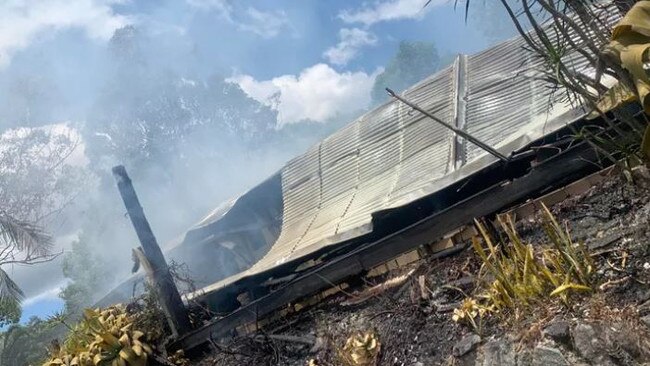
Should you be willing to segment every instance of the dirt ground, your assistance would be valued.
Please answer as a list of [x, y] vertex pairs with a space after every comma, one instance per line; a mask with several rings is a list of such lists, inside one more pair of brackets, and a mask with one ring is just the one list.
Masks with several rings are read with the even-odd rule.
[[[478, 335], [471, 327], [452, 321], [452, 311], [464, 297], [462, 292], [472, 294], [480, 264], [471, 248], [455, 256], [436, 260], [423, 260], [370, 283], [363, 284], [332, 297], [312, 308], [287, 317], [256, 335], [237, 339], [228, 344], [219, 345], [220, 350], [195, 364], [216, 366], [255, 365], [344, 365], [340, 355], [348, 337], [356, 332], [370, 332], [375, 334], [380, 346], [376, 361], [377, 365], [561, 365], [625, 365], [650, 364], [650, 243], [650, 190], [645, 180], [632, 185], [617, 174], [583, 194], [551, 207], [558, 220], [567, 225], [574, 239], [585, 243], [596, 263], [596, 291], [574, 300], [570, 309], [551, 298], [516, 312], [503, 313], [486, 317]], [[546, 238], [539, 224], [540, 216], [524, 218], [517, 223], [519, 233], [526, 242], [544, 246]], [[368, 290], [374, 286], [392, 278], [395, 285], [384, 291]]]

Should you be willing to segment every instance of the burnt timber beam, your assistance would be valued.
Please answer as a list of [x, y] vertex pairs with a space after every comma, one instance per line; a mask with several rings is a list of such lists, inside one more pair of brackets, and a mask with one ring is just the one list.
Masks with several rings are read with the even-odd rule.
[[[591, 162], [598, 160], [597, 153], [584, 142], [574, 146], [534, 167], [530, 172], [522, 177], [496, 184], [474, 195], [392, 234], [373, 242], [367, 243], [306, 273], [282, 286], [275, 291], [240, 308], [226, 316], [187, 334], [171, 345], [172, 349], [182, 348], [186, 350], [194, 349], [211, 339], [226, 339], [236, 327], [256, 321], [286, 304], [327, 288], [333, 283], [339, 283], [347, 278], [358, 275], [405, 252], [413, 249], [423, 244], [437, 240], [450, 230], [472, 222], [474, 218], [487, 216], [518, 203], [550, 186], [569, 183], [584, 175], [594, 172], [602, 168]], [[448, 251], [437, 256], [450, 255]]]
[[175, 336], [184, 334], [192, 328], [187, 311], [173, 279], [167, 263], [147, 220], [131, 181], [124, 167], [120, 165], [113, 168], [112, 171], [127, 212], [141, 244], [142, 250], [146, 259], [143, 263], [149, 277], [154, 286], [170, 327]]

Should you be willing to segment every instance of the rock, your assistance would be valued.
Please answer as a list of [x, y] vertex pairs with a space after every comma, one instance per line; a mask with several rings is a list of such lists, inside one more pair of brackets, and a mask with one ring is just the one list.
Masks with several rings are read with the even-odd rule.
[[611, 233], [602, 238], [594, 238], [588, 241], [587, 245], [591, 250], [603, 248], [619, 241], [623, 237], [623, 233], [619, 232]]
[[646, 326], [650, 328], [650, 315], [647, 315], [640, 318], [641, 322], [646, 325]]
[[650, 290], [638, 290], [636, 293], [636, 301], [638, 304], [642, 304], [648, 302], [650, 299]]
[[525, 349], [517, 353], [516, 358], [516, 365], [519, 366], [530, 366], [532, 363], [532, 353], [529, 349]]
[[461, 302], [454, 302], [450, 303], [446, 303], [438, 304], [440, 303], [435, 303], [436, 308], [436, 312], [440, 313], [444, 313], [453, 311], [453, 310], [458, 308], [461, 306]]
[[650, 314], [650, 300], [647, 300], [638, 306], [638, 309], [639, 313], [641, 316], [648, 315]]
[[453, 346], [452, 352], [455, 357], [460, 357], [466, 354], [475, 349], [478, 344], [479, 344], [481, 340], [479, 336], [475, 334], [470, 334], [465, 336], [458, 342]]
[[570, 327], [568, 321], [559, 320], [557, 321], [552, 321], [544, 328], [543, 332], [544, 336], [552, 339], [560, 343], [568, 343], [570, 340]]
[[326, 347], [326, 342], [324, 338], [319, 336], [317, 336], [313, 345], [309, 351], [312, 355], [313, 354], [317, 353], [322, 350]]
[[564, 366], [569, 364], [565, 358], [560, 351], [556, 348], [540, 345], [539, 345], [533, 350], [532, 361], [532, 366]]
[[609, 357], [605, 352], [607, 348], [605, 342], [597, 336], [597, 332], [593, 325], [583, 323], [579, 323], [573, 330], [573, 334], [574, 348], [580, 356], [595, 364], [602, 365], [613, 365], [613, 363]]
[[494, 365], [511, 366], [515, 366], [515, 353], [512, 345], [506, 341], [494, 339], [487, 342], [483, 347], [483, 361], [481, 365], [486, 366]]
[[[451, 281], [444, 286], [443, 290], [447, 290], [449, 292], [453, 292], [458, 291], [454, 288], [459, 288], [465, 291], [469, 291], [470, 290], [474, 287], [476, 280], [475, 278], [466, 276], [455, 280]], [[454, 289], [455, 290], [450, 290], [450, 289]]]

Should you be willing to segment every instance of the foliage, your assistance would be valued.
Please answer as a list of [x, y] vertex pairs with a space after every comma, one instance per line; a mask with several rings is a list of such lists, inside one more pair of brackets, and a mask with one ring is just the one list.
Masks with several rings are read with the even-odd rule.
[[57, 366], [61, 365], [70, 366], [121, 366], [125, 365], [142, 366], [146, 365], [147, 359], [153, 351], [149, 345], [141, 341], [145, 334], [141, 330], [133, 329], [133, 318], [127, 314], [125, 307], [120, 305], [116, 305], [105, 309], [85, 309], [83, 318], [70, 332], [62, 345], [56, 345], [50, 348], [50, 357], [43, 366]]
[[0, 300], [0, 328], [13, 324], [15, 324], [19, 321], [22, 314], [22, 310], [20, 304], [14, 301]]
[[82, 169], [69, 165], [69, 159], [79, 147], [79, 137], [66, 127], [57, 127], [25, 128], [6, 131], [0, 136], [0, 167], [2, 171], [0, 178], [0, 202], [3, 202], [1, 212], [23, 222], [41, 223], [58, 213], [72, 201], [83, 188], [86, 177]]
[[473, 328], [479, 328], [475, 320], [476, 316], [482, 317], [485, 313], [510, 309], [525, 309], [533, 305], [543, 303], [555, 297], [559, 298], [568, 307], [571, 293], [590, 292], [593, 286], [593, 261], [582, 244], [573, 242], [567, 229], [563, 228], [544, 204], [542, 227], [549, 242], [547, 246], [535, 250], [532, 244], [525, 244], [518, 234], [512, 216], [499, 217], [499, 223], [509, 241], [496, 246], [483, 225], [477, 220], [476, 224], [487, 248], [477, 238], [473, 238], [473, 247], [482, 262], [482, 271], [487, 270], [481, 277], [484, 283], [475, 299], [467, 299], [455, 313], [452, 319], [469, 323]]
[[24, 325], [13, 325], [5, 332], [2, 341], [0, 356], [0, 365], [5, 366], [15, 366], [36, 365], [46, 357], [46, 350], [51, 340], [64, 332], [65, 328], [55, 321], [41, 319], [34, 317]]
[[[247, 96], [235, 83], [226, 82], [222, 76], [200, 77], [189, 71], [162, 69], [143, 47], [147, 47], [146, 35], [131, 26], [116, 31], [109, 44], [113, 53], [106, 83], [89, 114], [89, 118], [80, 128], [85, 144], [85, 153], [95, 174], [99, 177], [100, 185], [89, 202], [91, 219], [82, 227], [88, 242], [98, 246], [113, 246], [115, 242], [125, 242], [132, 239], [121, 230], [114, 230], [108, 219], [123, 214], [122, 204], [115, 197], [115, 185], [109, 169], [118, 163], [126, 166], [142, 198], [156, 203], [154, 209], [150, 203], [147, 214], [161, 242], [170, 239], [197, 220], [198, 215], [213, 208], [214, 204], [240, 192], [243, 186], [250, 186], [261, 176], [272, 173], [299, 145], [289, 132], [284, 137], [277, 128], [277, 112]], [[260, 169], [250, 168], [243, 174], [240, 166], [251, 162], [259, 165]], [[122, 256], [116, 262], [125, 263], [127, 258]], [[298, 138], [305, 139], [306, 133], [299, 132]], [[301, 146], [313, 143], [312, 138]], [[219, 190], [213, 185], [219, 181]]]
[[[50, 236], [42, 232], [41, 229], [29, 223], [18, 220], [6, 214], [0, 214], [0, 266], [12, 264], [34, 264], [53, 259], [50, 250], [52, 244]], [[0, 318], [11, 319], [16, 317], [16, 309], [24, 296], [23, 292], [15, 282], [11, 279], [6, 271], [0, 267], [0, 311]]]
[[[645, 126], [624, 109], [613, 107], [631, 100], [630, 93], [634, 94], [636, 101], [642, 101], [648, 89], [646, 84], [642, 97], [635, 87], [640, 82], [647, 84], [648, 77], [642, 67], [630, 68], [622, 64], [620, 57], [627, 45], [623, 34], [614, 29], [612, 43], [608, 40], [611, 26], [609, 19], [615, 11], [625, 15], [636, 3], [637, 9], [648, 5], [645, 1], [631, 0], [616, 0], [612, 2], [603, 2], [595, 0], [498, 0], [500, 4], [526, 45], [532, 56], [542, 66], [536, 68], [539, 73], [538, 79], [546, 82], [553, 94], [564, 94], [563, 99], [601, 118], [606, 124], [607, 132], [594, 133], [588, 129], [601, 126], [588, 126], [576, 132], [576, 137], [583, 139], [610, 161], [616, 163], [623, 157], [622, 168], [629, 175], [629, 166], [644, 158], [644, 150], [640, 147]], [[477, 0], [455, 0], [455, 5], [464, 7], [466, 18], [475, 10]], [[585, 61], [595, 72], [586, 73], [574, 66]], [[639, 29], [639, 20], [647, 18], [641, 9], [631, 28]], [[636, 47], [627, 50], [643, 54], [647, 48]], [[607, 79], [616, 79], [619, 84], [610, 89]], [[608, 149], [616, 145], [625, 146], [622, 151]], [[634, 41], [638, 41], [638, 37], [632, 37]], [[642, 63], [642, 57], [636, 57]], [[630, 26], [629, 22], [622, 27]], [[600, 140], [593, 137], [599, 136]]]
[[146, 329], [146, 341], [153, 344], [163, 342], [165, 336], [171, 334], [164, 312], [159, 304], [158, 297], [154, 288], [147, 283], [145, 292], [140, 297], [136, 299], [129, 305], [130, 308], [129, 313], [135, 313], [138, 315], [134, 319], [134, 327], [138, 329]]
[[82, 234], [80, 240], [73, 242], [70, 251], [66, 252], [63, 258], [63, 263], [62, 267], [64, 276], [72, 281], [61, 291], [59, 296], [64, 300], [66, 313], [73, 314], [80, 312], [83, 308], [91, 305], [93, 301], [97, 300], [97, 296], [107, 289], [106, 279], [110, 275], [107, 263], [98, 256], [90, 247]]
[[[634, 90], [630, 90], [630, 85], [622, 81], [613, 87], [597, 105], [602, 108], [602, 101], [606, 101], [606, 108], [614, 108], [629, 101], [631, 96], [642, 105], [646, 113], [650, 113], [650, 80], [645, 65], [648, 59], [647, 53], [650, 48], [650, 23], [647, 16], [650, 11], [650, 2], [637, 2], [613, 29], [611, 41], [606, 47], [603, 53], [611, 60], [625, 69], [629, 74], [634, 84]], [[647, 126], [639, 148], [639, 154], [633, 154], [650, 162], [650, 126]], [[611, 90], [618, 91], [623, 90], [623, 93], [613, 93], [617, 101], [611, 103]], [[607, 112], [610, 109], [602, 109]]]
[[73, 137], [63, 131], [54, 131], [43, 128], [13, 130], [7, 131], [0, 136], [0, 200], [2, 204], [0, 211], [0, 304], [0, 318], [4, 321], [18, 318], [16, 309], [23, 295], [21, 290], [5, 271], [6, 266], [15, 264], [26, 265], [36, 264], [52, 260], [57, 255], [52, 253], [52, 238], [41, 228], [47, 221], [67, 205], [83, 186], [80, 173], [75, 169], [66, 164], [66, 160], [76, 150], [77, 144]]
[[[148, 59], [142, 48], [145, 42], [144, 35], [131, 25], [116, 31], [110, 43], [114, 58], [114, 69], [110, 81], [104, 88], [87, 123], [83, 127], [83, 135], [88, 147], [87, 153], [90, 159], [99, 164], [96, 168], [102, 171], [110, 167], [102, 163], [118, 161], [126, 164], [133, 170], [146, 170], [149, 165], [166, 166], [172, 163], [177, 165], [181, 162], [217, 151], [214, 147], [215, 141], [226, 140], [257, 144], [276, 128], [276, 112], [250, 98], [235, 84], [226, 82], [220, 77], [192, 80], [170, 71], [149, 67], [155, 61]], [[191, 146], [196, 155], [183, 148]]]
[[375, 81], [372, 92], [372, 98], [374, 103], [379, 103], [388, 99], [384, 88], [388, 87], [396, 91], [400, 91], [410, 86], [438, 70], [440, 64], [440, 60], [436, 49], [433, 44], [425, 42], [413, 42], [401, 41], [397, 53], [382, 73], [378, 75]]

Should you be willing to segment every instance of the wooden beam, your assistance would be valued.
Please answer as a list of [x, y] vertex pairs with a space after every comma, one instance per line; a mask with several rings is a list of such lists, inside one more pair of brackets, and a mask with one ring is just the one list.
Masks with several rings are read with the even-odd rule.
[[115, 166], [112, 171], [128, 214], [141, 244], [142, 250], [147, 259], [142, 267], [148, 268], [147, 272], [153, 284], [171, 329], [175, 337], [185, 334], [192, 328], [188, 315], [163, 254], [146, 218], [128, 174], [123, 166]]

